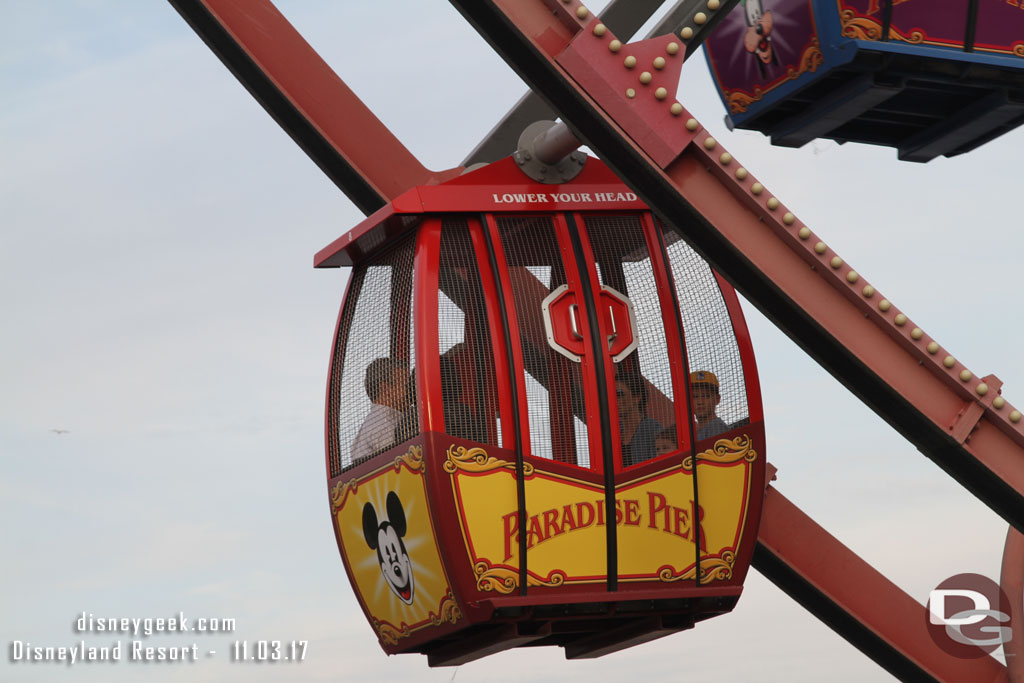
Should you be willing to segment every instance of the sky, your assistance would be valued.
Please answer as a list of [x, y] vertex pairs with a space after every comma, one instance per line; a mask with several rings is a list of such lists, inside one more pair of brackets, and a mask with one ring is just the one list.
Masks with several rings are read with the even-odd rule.
[[[453, 669], [429, 669], [421, 655], [385, 656], [351, 593], [332, 533], [323, 461], [323, 405], [333, 330], [349, 270], [313, 270], [312, 255], [361, 220], [362, 215], [252, 99], [168, 4], [156, 2], [0, 0], [0, 441], [0, 615], [0, 679], [7, 681], [233, 680], [542, 681], [571, 676], [589, 680], [780, 681], [886, 681], [889, 676], [752, 569], [736, 611], [685, 632], [596, 660], [567, 662], [558, 648], [503, 653]], [[1011, 403], [1024, 403], [1020, 302], [1020, 195], [1024, 131], [1018, 129], [971, 153], [922, 165], [897, 162], [895, 150], [817, 141], [798, 150], [774, 148], [756, 131], [728, 131], [704, 61], [696, 57], [685, 65], [678, 97], [729, 151], [851, 265], [977, 375], [997, 374]], [[777, 489], [921, 603], [945, 577], [969, 571], [997, 579], [1007, 524], [915, 450], [744, 301], [761, 379], [769, 461], [779, 468]], [[454, 167], [526, 88], [446, 2], [343, 3], [281, 0], [280, 9], [346, 82], [428, 167]], [[12, 642], [37, 646], [106, 645], [132, 637], [75, 631], [78, 617], [153, 618], [179, 615], [236, 620], [233, 633], [149, 636], [145, 646], [198, 645], [218, 653], [194, 663], [31, 663], [12, 661]], [[308, 640], [305, 662], [265, 665], [229, 661], [234, 640]]]

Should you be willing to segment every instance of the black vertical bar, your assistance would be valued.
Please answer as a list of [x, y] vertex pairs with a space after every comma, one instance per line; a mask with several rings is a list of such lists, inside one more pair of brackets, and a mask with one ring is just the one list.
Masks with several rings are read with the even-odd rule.
[[696, 559], [695, 564], [695, 583], [698, 588], [701, 584], [701, 520], [699, 512], [698, 462], [696, 448], [696, 435], [693, 417], [687, 345], [681, 318], [680, 307], [674, 278], [661, 224], [652, 214], [660, 252], [670, 287], [675, 313], [674, 319], [681, 346], [685, 397], [686, 416], [688, 421], [689, 447], [693, 469], [693, 481], [694, 519], [690, 521], [693, 527]]
[[964, 52], [973, 52], [974, 50], [977, 22], [978, 7], [979, 3], [978, 0], [969, 0], [968, 4], [964, 42]]
[[582, 281], [581, 290], [587, 314], [588, 325], [591, 338], [598, 397], [602, 440], [602, 456], [604, 471], [606, 547], [607, 551], [607, 587], [610, 592], [617, 590], [617, 536], [615, 494], [614, 455], [612, 448], [607, 379], [604, 373], [604, 361], [605, 350], [602, 344], [595, 299], [589, 285], [589, 279], [583, 247], [579, 235], [579, 227], [573, 214], [565, 214], [579, 275]]
[[888, 41], [892, 20], [893, 4], [893, 0], [882, 0], [882, 24], [880, 41]]
[[517, 504], [517, 512], [519, 536], [518, 544], [519, 556], [519, 577], [520, 595], [527, 595], [527, 526], [525, 488], [524, 459], [519, 421], [518, 383], [516, 381], [516, 370], [508, 317], [508, 305], [505, 299], [502, 284], [502, 274], [498, 269], [494, 245], [487, 220], [485, 215], [480, 215], [480, 223], [487, 248], [489, 262], [496, 286], [496, 292], [500, 308], [499, 313], [504, 337], [511, 390], [511, 409], [517, 424], [513, 431], [516, 462]]

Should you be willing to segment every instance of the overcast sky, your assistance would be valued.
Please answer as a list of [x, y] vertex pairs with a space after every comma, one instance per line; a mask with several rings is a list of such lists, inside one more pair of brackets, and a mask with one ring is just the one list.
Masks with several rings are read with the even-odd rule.
[[[151, 646], [195, 642], [218, 653], [193, 665], [12, 663], [0, 657], [0, 679], [13, 681], [224, 680], [551, 680], [820, 681], [888, 680], [887, 674], [752, 570], [736, 610], [683, 633], [597, 660], [566, 662], [560, 649], [512, 651], [453, 669], [428, 669], [422, 656], [385, 657], [351, 593], [332, 534], [323, 464], [323, 400], [332, 334], [348, 270], [312, 270], [312, 255], [363, 218], [236, 81], [168, 4], [135, 2], [2, 0], [0, 4], [0, 458], [0, 524], [4, 529], [0, 568], [0, 639], [9, 656], [12, 640], [45, 646], [106, 645], [116, 638], [72, 631], [81, 612], [107, 617], [230, 617], [238, 621], [231, 635], [152, 636]], [[998, 374], [1009, 402], [1024, 405], [1020, 302], [1022, 159], [1024, 131], [1017, 130], [967, 155], [922, 165], [897, 162], [895, 150], [818, 141], [798, 150], [772, 148], [758, 132], [728, 132], [704, 60], [698, 57], [685, 67], [679, 98], [744, 165], [863, 276], [978, 375]], [[920, 602], [941, 580], [964, 571], [997, 578], [1006, 525], [864, 407], [751, 307], [745, 306], [761, 377], [770, 461], [780, 469], [776, 488]], [[326, 60], [425, 164], [434, 169], [453, 167], [522, 93], [525, 87], [446, 2], [288, 2], [278, 5]], [[228, 662], [229, 642], [238, 639], [309, 640], [306, 662], [268, 666]]]

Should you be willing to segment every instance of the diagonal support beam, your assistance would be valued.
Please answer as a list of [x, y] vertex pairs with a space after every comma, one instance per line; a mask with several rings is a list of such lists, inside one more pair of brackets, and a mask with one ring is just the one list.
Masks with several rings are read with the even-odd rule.
[[[559, 116], [552, 107], [536, 91], [528, 91], [470, 153], [462, 163], [465, 167], [478, 163], [490, 163], [506, 156], [513, 150], [520, 134], [531, 123], [544, 120], [553, 120]], [[684, 59], [692, 55], [703, 41], [739, 0], [721, 0], [718, 12], [713, 15], [712, 20], [697, 25], [692, 21], [699, 12], [707, 12], [707, 0], [679, 0], [662, 17], [647, 35], [648, 38], [679, 31], [689, 26], [693, 34], [687, 45], [687, 50]], [[663, 0], [613, 0], [600, 14], [601, 21], [623, 40], [630, 40], [661, 4]]]
[[960, 659], [940, 649], [927, 633], [925, 608], [823, 529], [774, 488], [768, 486], [753, 566], [796, 601], [899, 680], [959, 682], [970, 681], [990, 683], [1006, 680], [1007, 670], [993, 657], [981, 655], [976, 659]]
[[[678, 35], [618, 47], [610, 31], [594, 33], [597, 19], [580, 10], [579, 2], [549, 4], [540, 0], [451, 0], [454, 5], [531, 86], [543, 93], [577, 134], [609, 164], [662, 218], [681, 227], [688, 242], [787, 335], [908, 440], [1017, 529], [1024, 530], [1024, 432], [1020, 413], [920, 330], [806, 226], [745, 169], [674, 100], [675, 89], [665, 88], [670, 96], [657, 100], [659, 78], [671, 85], [673, 77], [658, 70], [648, 84], [623, 65], [623, 56], [634, 51], [648, 59], [657, 51], [673, 60], [680, 51]], [[954, 439], [950, 428], [967, 403], [982, 407], [982, 414], [968, 438]]]
[[426, 169], [355, 95], [268, 0], [169, 0], [174, 7], [252, 95], [339, 188], [367, 215], [411, 187], [439, 182], [457, 174], [459, 169], [438, 173]]

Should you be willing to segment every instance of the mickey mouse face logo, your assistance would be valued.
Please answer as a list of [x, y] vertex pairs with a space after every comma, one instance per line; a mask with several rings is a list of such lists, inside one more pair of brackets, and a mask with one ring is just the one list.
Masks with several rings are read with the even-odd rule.
[[367, 501], [363, 509], [363, 530], [365, 539], [369, 548], [376, 551], [382, 574], [392, 591], [406, 604], [412, 604], [414, 586], [411, 562], [402, 539], [406, 535], [407, 525], [403, 507], [397, 495], [393, 491], [388, 493], [386, 501], [387, 520], [378, 523], [377, 513], [373, 505]]

